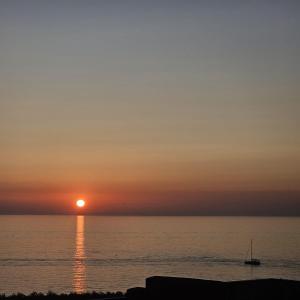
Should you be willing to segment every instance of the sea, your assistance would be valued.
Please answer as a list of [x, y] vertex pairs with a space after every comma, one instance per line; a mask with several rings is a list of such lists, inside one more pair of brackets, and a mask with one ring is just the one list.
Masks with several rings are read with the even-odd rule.
[[[52, 291], [58, 293], [74, 292], [81, 293], [88, 291], [107, 292], [124, 291], [128, 288], [145, 285], [145, 278], [157, 275], [187, 277], [220, 280], [237, 280], [263, 278], [283, 278], [300, 280], [300, 218], [278, 217], [185, 217], [77, 216], [0, 216], [0, 294], [43, 292]], [[261, 266], [244, 265], [244, 260], [248, 257], [251, 238], [253, 242], [253, 255], [261, 260]]]

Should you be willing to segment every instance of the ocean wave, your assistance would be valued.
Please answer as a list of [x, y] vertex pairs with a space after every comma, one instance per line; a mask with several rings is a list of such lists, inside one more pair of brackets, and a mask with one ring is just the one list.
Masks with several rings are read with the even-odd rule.
[[[243, 265], [243, 259], [239, 258], [231, 258], [208, 256], [174, 256], [166, 257], [144, 256], [142, 257], [118, 258], [119, 257], [107, 258], [49, 258], [0, 258], [0, 266], [20, 267], [21, 266], [69, 266], [74, 264], [79, 261], [83, 262], [87, 266], [95, 267], [100, 266], [110, 266], [143, 265], [162, 265], [185, 264], [214, 265], [222, 266], [236, 265]], [[262, 262], [264, 267], [285, 268], [300, 268], [300, 262], [295, 260], [286, 260], [264, 259]]]

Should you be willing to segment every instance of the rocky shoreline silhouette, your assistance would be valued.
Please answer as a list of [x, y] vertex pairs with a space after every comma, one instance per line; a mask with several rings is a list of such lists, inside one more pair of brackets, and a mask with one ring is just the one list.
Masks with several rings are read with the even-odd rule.
[[199, 279], [171, 277], [157, 276], [146, 278], [146, 287], [136, 287], [128, 289], [126, 293], [118, 292], [109, 292], [105, 293], [91, 292], [80, 294], [73, 293], [65, 294], [57, 294], [50, 292], [45, 294], [34, 292], [29, 295], [20, 294], [6, 295], [0, 295], [0, 300], [85, 300], [108, 299], [120, 300], [123, 299], [133, 300], [168, 299], [194, 299], [243, 300], [261, 300], [265, 299], [280, 300], [287, 300], [300, 299], [300, 281], [283, 279], [261, 279], [237, 281], [231, 281], [227, 282]]

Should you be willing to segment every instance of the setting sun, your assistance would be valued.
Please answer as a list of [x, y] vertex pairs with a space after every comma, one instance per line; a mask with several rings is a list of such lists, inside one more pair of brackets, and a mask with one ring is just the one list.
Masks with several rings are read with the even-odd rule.
[[85, 206], [85, 200], [80, 199], [81, 200], [77, 200], [76, 204], [78, 208], [79, 207], [81, 208]]

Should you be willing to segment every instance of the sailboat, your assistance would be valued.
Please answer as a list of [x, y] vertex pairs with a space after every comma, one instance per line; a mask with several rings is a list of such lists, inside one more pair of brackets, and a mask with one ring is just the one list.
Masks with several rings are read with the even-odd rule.
[[244, 261], [245, 264], [250, 265], [259, 266], [261, 263], [259, 259], [253, 258], [253, 241], [251, 238], [250, 254], [250, 258], [248, 261], [248, 259]]

